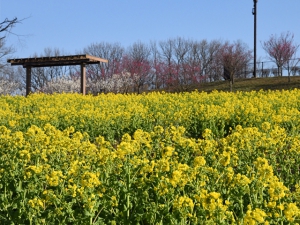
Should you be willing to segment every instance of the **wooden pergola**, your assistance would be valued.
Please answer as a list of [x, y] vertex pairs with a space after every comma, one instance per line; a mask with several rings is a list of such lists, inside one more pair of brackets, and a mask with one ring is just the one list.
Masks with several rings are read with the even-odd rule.
[[26, 69], [26, 96], [30, 94], [31, 92], [31, 68], [36, 67], [42, 67], [63, 66], [80, 65], [81, 67], [81, 92], [84, 96], [86, 93], [86, 65], [89, 64], [98, 64], [102, 62], [107, 64], [108, 60], [101, 58], [85, 54], [86, 55], [73, 55], [67, 56], [45, 57], [30, 58], [8, 59], [7, 62], [12, 64], [11, 65], [11, 66], [18, 65], [22, 65], [24, 69], [25, 67]]

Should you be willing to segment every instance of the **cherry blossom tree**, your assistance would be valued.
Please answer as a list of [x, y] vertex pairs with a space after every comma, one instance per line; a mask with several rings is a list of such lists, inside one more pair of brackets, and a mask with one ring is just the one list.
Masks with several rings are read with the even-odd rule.
[[[149, 61], [144, 59], [145, 60], [142, 60], [136, 59], [131, 56], [125, 56], [123, 57], [122, 62], [122, 70], [120, 74], [124, 76], [125, 73], [126, 75], [130, 74], [131, 80], [133, 82], [132, 91], [139, 93], [141, 92], [143, 88], [146, 89], [152, 79], [151, 74], [151, 65]], [[128, 80], [127, 76], [125, 79]]]
[[151, 63], [150, 59], [151, 51], [149, 46], [140, 42], [135, 42], [133, 45], [129, 46], [118, 67], [118, 74], [130, 74], [131, 78], [133, 82], [132, 91], [139, 93], [143, 90], [147, 90], [153, 78], [153, 72]]
[[294, 41], [294, 34], [290, 33], [291, 32], [287, 32], [285, 33], [281, 33], [280, 36], [275, 35], [271, 35], [269, 39], [266, 41], [262, 43], [262, 47], [266, 52], [271, 60], [275, 62], [277, 66], [279, 76], [282, 76], [282, 70], [283, 66], [289, 62], [289, 60], [293, 58], [293, 57], [296, 53], [299, 46], [299, 44], [295, 44]]

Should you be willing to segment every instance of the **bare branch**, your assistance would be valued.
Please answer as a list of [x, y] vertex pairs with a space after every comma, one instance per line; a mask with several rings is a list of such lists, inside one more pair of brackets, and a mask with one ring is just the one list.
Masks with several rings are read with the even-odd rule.
[[[7, 18], [3, 21], [0, 24], [0, 33], [5, 32], [11, 33], [11, 30], [16, 24], [22, 22], [16, 18], [18, 17], [15, 17], [15, 18], [11, 20]], [[2, 36], [1, 38], [0, 36], [0, 40], [4, 39], [7, 36]]]

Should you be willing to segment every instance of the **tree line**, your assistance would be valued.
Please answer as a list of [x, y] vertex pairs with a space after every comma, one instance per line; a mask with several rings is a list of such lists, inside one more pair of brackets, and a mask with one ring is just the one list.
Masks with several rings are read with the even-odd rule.
[[[125, 48], [118, 43], [99, 42], [90, 44], [76, 54], [87, 54], [108, 59], [108, 63], [87, 66], [87, 91], [94, 94], [111, 92], [122, 93], [135, 92], [139, 93], [151, 90], [180, 91], [187, 91], [201, 87], [201, 83], [225, 80], [229, 81], [231, 90], [235, 79], [251, 77], [253, 73], [252, 52], [246, 44], [239, 40], [233, 42], [217, 40], [194, 40], [177, 37], [157, 42], [143, 43], [138, 41]], [[49, 93], [58, 92], [78, 92], [80, 84], [80, 68], [73, 66], [66, 66], [62, 67], [46, 67], [32, 68], [32, 91]], [[23, 93], [25, 86], [25, 69], [18, 67], [11, 67], [4, 60], [13, 53], [13, 49], [6, 46], [5, 35], [0, 41], [0, 94], [14, 94]], [[267, 41], [262, 43], [263, 48], [269, 56], [278, 66], [278, 72], [295, 56], [299, 46], [293, 42], [294, 35], [288, 32], [279, 36], [273, 35]], [[61, 50], [54, 48], [45, 48], [42, 54], [35, 54], [30, 57], [48, 57], [66, 55]], [[0, 23], [0, 30], [8, 25], [6, 19], [6, 23]]]

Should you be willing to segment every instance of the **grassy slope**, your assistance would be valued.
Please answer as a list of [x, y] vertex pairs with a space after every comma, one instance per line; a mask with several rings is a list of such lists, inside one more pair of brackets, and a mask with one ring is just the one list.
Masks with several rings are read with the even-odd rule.
[[[233, 91], [250, 91], [255, 90], [257, 91], [262, 89], [265, 90], [276, 90], [300, 88], [300, 77], [298, 76], [293, 76], [295, 77], [290, 77], [290, 82], [288, 81], [288, 77], [278, 77], [260, 78], [238, 79], [236, 79], [234, 84], [233, 87]], [[197, 89], [200, 91], [210, 92], [214, 90], [223, 91], [230, 91], [229, 82], [227, 81], [219, 81], [221, 82], [202, 83]]]

